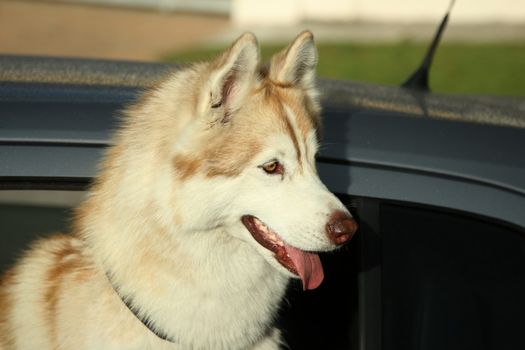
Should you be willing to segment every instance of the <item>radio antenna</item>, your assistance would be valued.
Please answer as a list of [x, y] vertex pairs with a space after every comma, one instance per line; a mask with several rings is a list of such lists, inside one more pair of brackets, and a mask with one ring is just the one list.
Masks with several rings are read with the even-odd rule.
[[456, 0], [451, 0], [447, 11], [438, 28], [422, 62], [415, 72], [402, 84], [402, 87], [419, 91], [426, 92], [430, 92], [429, 83], [429, 73], [432, 63], [433, 58], [436, 50], [438, 46], [442, 35], [447, 25], [449, 16]]

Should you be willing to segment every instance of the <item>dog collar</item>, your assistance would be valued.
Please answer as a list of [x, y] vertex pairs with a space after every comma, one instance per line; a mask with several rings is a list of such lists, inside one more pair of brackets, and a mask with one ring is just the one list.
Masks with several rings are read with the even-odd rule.
[[133, 315], [146, 327], [154, 334], [159, 338], [166, 341], [174, 343], [174, 339], [170, 337], [164, 332], [160, 330], [156, 327], [154, 322], [144, 312], [140, 312], [137, 308], [133, 303], [133, 298], [127, 296], [123, 296], [120, 292], [118, 287], [113, 283], [109, 272], [106, 272], [106, 276], [110, 284], [115, 292], [124, 304]]

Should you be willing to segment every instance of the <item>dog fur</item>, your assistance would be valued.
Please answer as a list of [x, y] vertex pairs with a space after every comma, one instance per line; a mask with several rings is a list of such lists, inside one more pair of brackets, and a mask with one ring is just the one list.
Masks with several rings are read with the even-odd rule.
[[[273, 57], [268, 65], [261, 66], [258, 44], [253, 34], [244, 34], [214, 61], [195, 65], [175, 72], [129, 107], [87, 198], [76, 211], [73, 232], [67, 235], [59, 234], [37, 241], [18, 263], [4, 275], [0, 292], [0, 349], [260, 349], [279, 349], [282, 341], [274, 322], [289, 279], [302, 277], [304, 288], [314, 288], [322, 281], [322, 271], [309, 271], [308, 267], [318, 268], [315, 252], [334, 250], [352, 237], [356, 227], [345, 207], [319, 180], [315, 166], [320, 120], [320, 106], [315, 81], [317, 54], [312, 34], [307, 31], [302, 33], [285, 49]], [[294, 251], [304, 259], [314, 259], [301, 273], [289, 269], [277, 257], [283, 250], [283, 240], [288, 253]], [[259, 244], [250, 230], [277, 234], [281, 239], [273, 251]], [[123, 301], [123, 296], [142, 317], [147, 317], [153, 329], [169, 334], [173, 341], [162, 340], [135, 317]]]

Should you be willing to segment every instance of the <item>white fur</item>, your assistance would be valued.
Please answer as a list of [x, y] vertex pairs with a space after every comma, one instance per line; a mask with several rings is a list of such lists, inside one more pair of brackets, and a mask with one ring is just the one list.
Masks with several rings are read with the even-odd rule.
[[[307, 251], [327, 251], [337, 248], [327, 236], [325, 225], [334, 211], [347, 211], [337, 198], [318, 179], [314, 157], [318, 147], [314, 128], [303, 134], [293, 108], [284, 103], [284, 111], [293, 131], [293, 136], [283, 131], [267, 132], [274, 126], [270, 123], [260, 131], [249, 130], [260, 143], [260, 147], [236, 176], [218, 175], [212, 176], [205, 172], [206, 159], [188, 177], [187, 170], [172, 167], [175, 158], [182, 156], [191, 161], [213, 140], [235, 130], [242, 113], [259, 113], [262, 118], [272, 110], [252, 111], [248, 109], [260, 81], [256, 71], [259, 61], [258, 47], [254, 35], [243, 35], [214, 65], [200, 65], [191, 70], [178, 72], [151, 93], [146, 101], [130, 110], [128, 119], [116, 137], [116, 144], [108, 153], [99, 180], [79, 210], [74, 236], [39, 241], [15, 268], [12, 279], [2, 285], [3, 301], [7, 308], [0, 322], [0, 349], [200, 349], [221, 350], [250, 349], [267, 350], [278, 349], [281, 343], [280, 333], [273, 325], [289, 279], [298, 278], [278, 263], [272, 253], [257, 243], [239, 219], [244, 215], [256, 216], [280, 235], [288, 244]], [[317, 57], [311, 34], [299, 36], [282, 55], [275, 73], [280, 79], [293, 80], [297, 85], [292, 88], [315, 99], [313, 71]], [[161, 340], [134, 317], [119, 297], [106, 277], [108, 272], [122, 295], [133, 297], [133, 305], [151, 319], [157, 327], [175, 339], [174, 343]], [[233, 68], [235, 72], [234, 87], [221, 107], [212, 107]], [[285, 170], [282, 176], [265, 173], [260, 166], [277, 158]], [[301, 76], [290, 76], [298, 64], [305, 67]], [[233, 120], [219, 120], [224, 115], [230, 116]], [[197, 108], [189, 102], [197, 100]]]

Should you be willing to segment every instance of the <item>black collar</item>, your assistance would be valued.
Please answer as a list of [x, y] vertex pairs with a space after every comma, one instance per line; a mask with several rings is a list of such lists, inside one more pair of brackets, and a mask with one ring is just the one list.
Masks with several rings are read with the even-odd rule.
[[150, 317], [143, 312], [139, 312], [138, 308], [133, 304], [133, 298], [128, 296], [124, 296], [119, 292], [119, 288], [113, 283], [109, 272], [106, 272], [106, 275], [109, 282], [113, 289], [125, 305], [134, 316], [146, 327], [159, 338], [173, 343], [175, 342], [175, 340], [159, 329], [151, 319]]

